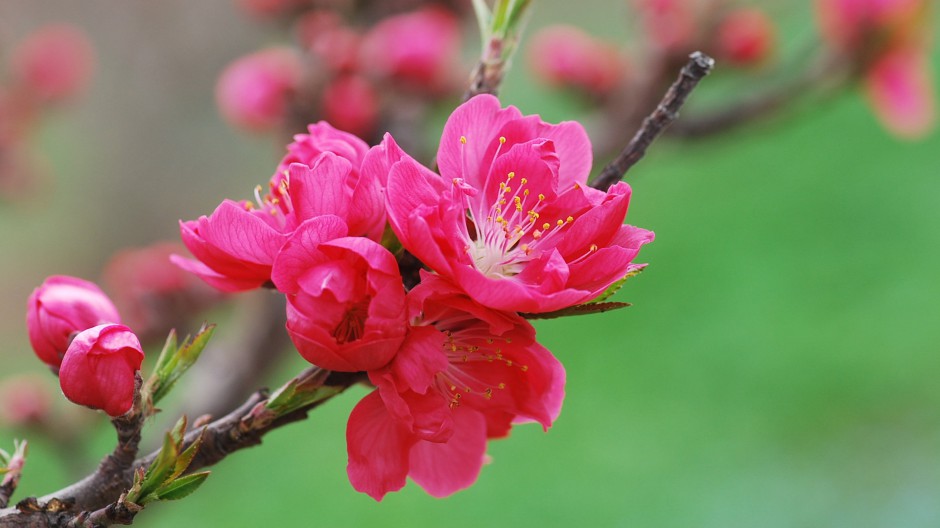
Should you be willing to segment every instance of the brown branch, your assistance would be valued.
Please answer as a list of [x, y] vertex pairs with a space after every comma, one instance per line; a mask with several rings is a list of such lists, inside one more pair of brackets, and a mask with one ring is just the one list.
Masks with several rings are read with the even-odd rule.
[[727, 131], [751, 122], [768, 118], [796, 103], [814, 89], [838, 88], [844, 85], [851, 77], [851, 63], [836, 55], [826, 55], [812, 65], [801, 74], [761, 93], [754, 94], [747, 98], [734, 101], [724, 108], [704, 112], [700, 115], [688, 115], [669, 130], [669, 135], [687, 138], [696, 138]]
[[655, 110], [643, 122], [641, 127], [623, 150], [591, 183], [592, 187], [605, 191], [622, 178], [628, 170], [641, 159], [652, 142], [674, 121], [678, 118], [678, 112], [700, 80], [710, 73], [714, 65], [714, 59], [700, 52], [695, 52], [690, 55], [688, 63], [682, 68], [677, 80], [673, 83]]
[[[38, 500], [32, 498], [21, 502], [16, 508], [0, 509], [0, 527], [65, 527], [83, 515], [86, 521], [94, 515], [97, 520], [107, 515], [107, 509], [125, 491], [131, 487], [135, 468], [147, 468], [156, 459], [159, 450], [134, 461], [122, 471], [112, 474], [104, 474], [99, 470], [81, 481]], [[362, 373], [348, 373], [332, 372], [324, 378], [322, 387], [332, 388], [337, 391], [285, 414], [268, 420], [258, 420], [259, 410], [269, 401], [267, 391], [257, 391], [235, 410], [206, 426], [201, 446], [188, 468], [187, 473], [214, 465], [236, 451], [261, 444], [263, 435], [285, 425], [305, 419], [310, 411], [364, 378]], [[197, 427], [184, 436], [183, 449], [189, 447], [203, 431]], [[308, 378], [309, 369], [297, 377]], [[111, 455], [101, 463], [103, 467]]]

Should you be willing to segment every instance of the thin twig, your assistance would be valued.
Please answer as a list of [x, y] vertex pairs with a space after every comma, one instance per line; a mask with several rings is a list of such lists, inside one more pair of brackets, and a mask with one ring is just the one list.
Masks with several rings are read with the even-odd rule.
[[700, 115], [688, 115], [668, 131], [670, 135], [687, 138], [695, 138], [724, 132], [745, 124], [770, 117], [805, 97], [813, 90], [840, 88], [850, 79], [851, 69], [845, 66], [850, 63], [837, 55], [825, 55], [801, 74], [763, 92], [754, 94], [747, 98], [734, 101], [724, 108], [704, 112]]
[[650, 145], [678, 116], [678, 112], [700, 80], [710, 73], [714, 65], [714, 60], [700, 51], [690, 55], [688, 63], [681, 69], [678, 79], [673, 83], [655, 110], [643, 122], [641, 127], [621, 153], [609, 164], [608, 164], [591, 184], [592, 187], [605, 191], [622, 178], [630, 168], [642, 158]]

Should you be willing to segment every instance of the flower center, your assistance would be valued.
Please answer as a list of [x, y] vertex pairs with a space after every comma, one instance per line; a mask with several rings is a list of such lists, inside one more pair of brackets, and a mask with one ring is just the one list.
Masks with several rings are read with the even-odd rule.
[[353, 342], [361, 338], [365, 331], [365, 323], [368, 316], [368, 311], [369, 301], [365, 300], [354, 304], [345, 311], [340, 321], [335, 328], [332, 334], [338, 344], [343, 344]]

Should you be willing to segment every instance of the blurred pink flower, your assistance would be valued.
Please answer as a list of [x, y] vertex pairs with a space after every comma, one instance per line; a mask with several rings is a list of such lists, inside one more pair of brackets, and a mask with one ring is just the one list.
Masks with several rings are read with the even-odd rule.
[[375, 369], [387, 364], [398, 349], [406, 332], [404, 288], [395, 258], [389, 251], [377, 243], [362, 237], [346, 237], [346, 225], [340, 218], [330, 215], [324, 215], [307, 221], [296, 230], [280, 252], [274, 264], [272, 277], [277, 289], [287, 294], [287, 331], [301, 355], [310, 362], [326, 369], [351, 372]]
[[423, 91], [438, 91], [447, 88], [454, 78], [455, 70], [460, 70], [460, 29], [458, 21], [452, 13], [441, 8], [430, 7], [408, 13], [387, 17], [372, 27], [363, 40], [361, 51], [363, 70], [368, 74], [406, 83]]
[[751, 66], [762, 62], [769, 57], [773, 51], [775, 43], [775, 27], [772, 21], [764, 11], [756, 8], [741, 8], [729, 12], [724, 16], [716, 32], [717, 40], [715, 53], [717, 57], [737, 66]]
[[30, 296], [28, 300], [26, 319], [29, 338], [32, 347], [39, 358], [53, 368], [58, 368], [73, 337], [79, 332], [103, 323], [121, 323], [121, 318], [115, 306], [99, 287], [93, 283], [78, 278], [67, 276], [49, 276]]
[[817, 11], [822, 33], [829, 43], [855, 64], [875, 112], [886, 128], [898, 136], [912, 138], [920, 137], [931, 131], [936, 121], [935, 96], [929, 59], [930, 35], [929, 1], [925, 0], [816, 0]]
[[297, 88], [300, 81], [301, 65], [300, 58], [292, 48], [276, 47], [260, 51], [241, 57], [226, 67], [219, 79], [216, 89], [216, 100], [223, 117], [234, 126], [252, 131], [267, 131], [283, 123], [288, 109], [289, 100]]
[[633, 3], [646, 37], [654, 49], [663, 53], [684, 55], [692, 52], [702, 38], [705, 23], [715, 11], [715, 0], [634, 0]]
[[31, 34], [12, 51], [10, 61], [12, 78], [15, 86], [42, 102], [57, 102], [75, 96], [86, 87], [94, 69], [94, 51], [84, 32], [73, 26], [66, 24], [54, 24], [43, 27]]
[[884, 54], [873, 62], [866, 74], [864, 80], [866, 92], [877, 115], [889, 130], [898, 136], [914, 138], [920, 137], [931, 131], [936, 120], [935, 93], [929, 67], [929, 57], [921, 50], [901, 48]]
[[337, 14], [331, 11], [311, 11], [302, 16], [297, 24], [297, 32], [300, 43], [304, 50], [315, 57], [332, 72], [347, 73], [357, 70], [359, 65], [359, 56], [362, 37], [356, 30], [345, 25]]
[[624, 58], [620, 56], [616, 47], [596, 39], [575, 26], [555, 25], [540, 30], [533, 38], [528, 50], [528, 60], [535, 73], [544, 81], [555, 86], [571, 87], [596, 95], [604, 95], [616, 87], [625, 74]]
[[173, 264], [170, 259], [171, 255], [185, 253], [185, 248], [177, 242], [161, 242], [146, 247], [122, 250], [113, 255], [106, 264], [103, 274], [105, 284], [113, 294], [114, 300], [124, 317], [124, 322], [135, 329], [138, 336], [145, 341], [163, 338], [170, 329], [186, 325], [191, 317], [222, 299], [218, 291], [210, 287], [196, 277]]
[[49, 392], [45, 389], [44, 380], [34, 375], [21, 375], [4, 379], [0, 384], [0, 423], [16, 426], [24, 426], [43, 422], [48, 417], [51, 407], [51, 400]]
[[561, 364], [535, 340], [534, 328], [516, 314], [491, 310], [479, 305], [444, 280], [425, 274], [420, 285], [409, 293], [409, 316], [414, 325], [398, 354], [389, 365], [368, 374], [377, 389], [360, 401], [352, 412], [347, 426], [348, 474], [354, 488], [380, 501], [386, 493], [402, 488], [408, 475], [434, 497], [444, 497], [469, 486], [476, 480], [484, 462], [487, 439], [508, 436], [513, 423], [537, 421], [547, 430], [558, 416], [564, 396], [565, 373]]
[[324, 118], [336, 127], [361, 137], [369, 137], [374, 134], [378, 119], [379, 107], [378, 96], [370, 83], [359, 75], [343, 75], [331, 81], [324, 91], [322, 101]]
[[621, 181], [606, 193], [586, 186], [592, 156], [589, 139], [579, 123], [567, 122], [556, 125], [545, 123], [537, 116], [524, 116], [513, 106], [502, 109], [495, 96], [478, 96], [457, 108], [445, 125], [438, 156], [440, 176], [407, 157], [393, 166], [388, 181], [387, 195], [389, 222], [404, 247], [437, 273], [455, 282], [477, 302], [504, 311], [549, 312], [591, 300], [639, 265], [631, 264], [642, 245], [653, 240], [653, 232], [623, 224], [630, 196], [630, 187]]
[[112, 417], [123, 415], [132, 408], [135, 390], [135, 376], [145, 356], [138, 339], [128, 327], [118, 324], [103, 324], [80, 332], [68, 347], [59, 372], [60, 385], [66, 397], [73, 402], [90, 408], [103, 410]]

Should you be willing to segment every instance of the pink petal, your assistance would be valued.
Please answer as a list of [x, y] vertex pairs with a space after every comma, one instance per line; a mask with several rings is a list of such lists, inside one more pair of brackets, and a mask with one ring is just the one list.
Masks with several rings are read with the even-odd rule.
[[351, 191], [347, 184], [347, 180], [352, 170], [352, 166], [347, 160], [332, 153], [328, 152], [319, 155], [310, 167], [295, 162], [288, 167], [289, 175], [289, 193], [297, 218], [302, 221], [319, 215], [332, 214], [346, 219], [350, 205]]
[[309, 255], [317, 250], [319, 244], [337, 238], [345, 236], [347, 231], [345, 221], [331, 214], [309, 219], [299, 226], [284, 244], [272, 268], [271, 277], [280, 292], [295, 293], [298, 287], [297, 280], [310, 268]]
[[925, 53], [912, 49], [898, 49], [883, 56], [874, 63], [866, 74], [865, 85], [867, 94], [879, 118], [891, 132], [901, 137], [916, 138], [926, 135], [933, 127], [936, 117], [935, 112], [934, 95], [928, 59]]
[[388, 413], [377, 391], [373, 391], [357, 404], [350, 415], [346, 432], [348, 457], [347, 471], [351, 484], [356, 490], [367, 494], [379, 502], [389, 491], [397, 491], [403, 487], [408, 473], [409, 451], [414, 441], [405, 428]]
[[437, 497], [444, 497], [472, 485], [476, 480], [482, 467], [486, 448], [486, 423], [482, 414], [468, 409], [462, 409], [454, 413], [455, 431], [452, 437], [445, 443], [420, 441], [411, 448], [410, 459], [410, 477], [431, 495]]
[[506, 123], [521, 117], [520, 110], [511, 106], [503, 109], [496, 97], [484, 94], [476, 96], [458, 107], [447, 120], [443, 131], [438, 154], [438, 162], [441, 174], [446, 178], [463, 178], [476, 188], [482, 188], [483, 180], [498, 144], [498, 132]]

